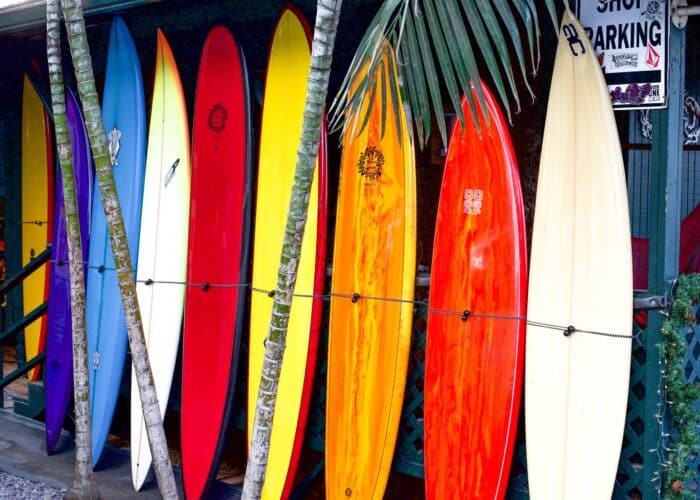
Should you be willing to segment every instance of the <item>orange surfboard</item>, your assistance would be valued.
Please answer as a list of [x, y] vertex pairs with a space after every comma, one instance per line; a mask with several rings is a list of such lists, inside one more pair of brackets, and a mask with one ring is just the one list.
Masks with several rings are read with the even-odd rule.
[[[350, 126], [343, 144], [336, 227], [329, 333], [326, 423], [326, 498], [383, 498], [394, 451], [403, 399], [410, 345], [415, 273], [416, 204], [414, 155], [401, 102], [391, 102], [390, 84], [398, 89], [393, 50], [387, 43], [374, 81], [377, 88], [368, 124], [360, 134]], [[387, 116], [384, 125], [380, 117], [382, 105], [386, 107]], [[371, 297], [402, 299], [407, 302], [375, 300]]]

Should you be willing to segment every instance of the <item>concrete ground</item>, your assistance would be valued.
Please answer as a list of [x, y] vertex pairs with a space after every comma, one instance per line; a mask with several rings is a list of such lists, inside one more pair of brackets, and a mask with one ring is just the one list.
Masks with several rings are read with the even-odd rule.
[[[59, 489], [69, 489], [73, 481], [75, 449], [71, 436], [65, 432], [60, 439], [57, 449], [57, 453], [51, 456], [47, 455], [44, 434], [44, 426], [40, 422], [16, 415], [8, 411], [0, 410], [0, 470], [21, 477]], [[109, 499], [156, 499], [160, 497], [152, 472], [140, 492], [135, 492], [132, 488], [129, 455], [127, 451], [107, 446], [96, 471], [95, 476], [102, 498]], [[217, 481], [211, 491], [209, 498], [240, 498], [240, 488]], [[175, 469], [176, 477], [183, 498], [180, 470]]]

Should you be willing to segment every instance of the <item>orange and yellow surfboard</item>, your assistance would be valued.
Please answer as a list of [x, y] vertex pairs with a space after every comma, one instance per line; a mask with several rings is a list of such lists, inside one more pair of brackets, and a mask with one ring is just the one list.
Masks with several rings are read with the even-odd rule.
[[[391, 466], [401, 412], [410, 346], [415, 272], [416, 204], [414, 154], [401, 102], [391, 102], [392, 95], [377, 88], [368, 124], [358, 136], [360, 126], [347, 132], [343, 145], [336, 225], [329, 340], [326, 416], [326, 498], [382, 498]], [[385, 89], [398, 88], [393, 49], [386, 43], [374, 84]], [[381, 118], [382, 105], [388, 114], [383, 124]], [[405, 300], [379, 301], [378, 297]]]

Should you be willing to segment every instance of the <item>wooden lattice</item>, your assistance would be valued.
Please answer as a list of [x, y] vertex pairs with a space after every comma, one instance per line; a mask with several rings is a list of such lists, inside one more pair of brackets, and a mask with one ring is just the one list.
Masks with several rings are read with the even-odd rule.
[[[657, 367], [648, 367], [646, 361], [645, 333], [633, 342], [628, 412], [620, 463], [613, 498], [618, 499], [641, 498], [642, 484], [642, 471], [644, 467], [659, 467], [657, 454], [644, 449], [644, 430], [649, 425], [659, 426], [655, 415], [645, 415], [644, 408], [647, 390], [644, 384], [647, 369], [660, 369]], [[412, 349], [401, 423], [393, 465], [394, 471], [419, 478], [423, 478], [423, 383], [425, 351], [427, 307], [419, 304], [415, 310]], [[327, 324], [322, 329], [311, 407], [306, 432], [305, 446], [319, 452], [324, 451], [327, 336]], [[527, 471], [523, 423], [521, 419], [512, 467], [507, 499], [528, 499]], [[687, 373], [691, 380], [700, 380], [700, 327], [696, 327], [695, 335], [688, 335], [690, 346]], [[245, 424], [240, 404], [236, 404], [236, 410], [233, 417], [235, 426], [242, 429]], [[239, 373], [239, 387], [245, 384], [245, 376]], [[696, 457], [694, 465], [700, 472], [700, 457]], [[244, 391], [239, 391], [237, 401], [242, 401]], [[653, 387], [650, 392], [655, 395], [658, 388]]]

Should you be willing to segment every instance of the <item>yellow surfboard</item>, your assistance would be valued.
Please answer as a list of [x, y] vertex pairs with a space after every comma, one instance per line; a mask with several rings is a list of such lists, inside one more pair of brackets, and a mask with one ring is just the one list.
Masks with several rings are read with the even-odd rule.
[[[22, 247], [22, 265], [26, 266], [31, 260], [45, 250], [51, 236], [51, 217], [53, 202], [53, 151], [49, 121], [43, 104], [28, 77], [25, 74], [23, 88], [22, 117]], [[48, 263], [39, 268], [23, 281], [23, 311], [25, 316], [46, 301], [48, 292]], [[44, 346], [46, 326], [46, 315], [24, 328], [26, 360], [30, 360], [43, 350]], [[27, 374], [32, 382], [38, 378], [38, 369], [34, 368]]]
[[[300, 12], [288, 5], [282, 11], [275, 30], [269, 56], [263, 107], [253, 257], [252, 285], [254, 289], [273, 290], [277, 285], [277, 275], [301, 132], [310, 60], [309, 28]], [[301, 442], [300, 415], [305, 416], [311, 377], [307, 377], [307, 370], [314, 370], [309, 361], [310, 346], [315, 355], [315, 347], [310, 338], [319, 334], [316, 330], [320, 311], [312, 298], [294, 297], [292, 305], [271, 434], [269, 455], [262, 497], [276, 500], [288, 494], [298, 459]], [[248, 396], [248, 445], [251, 438], [265, 349], [264, 341], [268, 332], [273, 300], [265, 294], [254, 291], [251, 298], [250, 341]], [[317, 165], [311, 189], [306, 227], [301, 252], [295, 293], [313, 294], [318, 264], [317, 246], [321, 225], [325, 224], [325, 203], [319, 203], [319, 178]], [[324, 156], [323, 140], [319, 155]]]
[[[413, 300], [415, 274], [416, 202], [414, 155], [401, 102], [391, 103], [390, 85], [398, 86], [393, 50], [387, 43], [377, 72], [375, 97], [368, 123], [360, 135], [350, 127], [344, 138], [336, 223], [329, 333], [326, 417], [326, 493], [328, 499], [381, 499], [384, 493], [394, 452], [402, 406], [410, 347], [413, 306], [410, 302], [376, 300], [376, 298]], [[387, 113], [383, 137], [380, 115], [383, 97]]]

